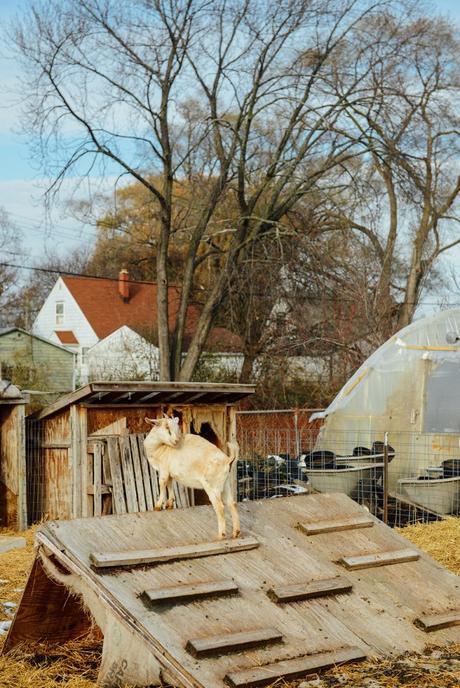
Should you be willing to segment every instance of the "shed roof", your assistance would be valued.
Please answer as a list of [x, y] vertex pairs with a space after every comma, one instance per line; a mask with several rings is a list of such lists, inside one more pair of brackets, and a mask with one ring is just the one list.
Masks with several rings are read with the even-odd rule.
[[209, 404], [234, 403], [255, 392], [255, 387], [251, 385], [185, 382], [121, 382], [93, 382], [77, 390], [62, 397], [48, 407], [37, 413], [35, 419], [41, 419], [49, 416], [72, 405], [84, 403], [102, 407], [115, 404], [121, 407], [133, 404], [166, 404], [173, 403], [177, 405], [192, 403], [197, 404]]
[[74, 356], [74, 352], [63, 346], [57, 343], [31, 332], [29, 332], [21, 328], [12, 326], [14, 327], [0, 328], [0, 337], [9, 334], [13, 332], [18, 332], [31, 338], [42, 342], [50, 346], [57, 348], [73, 357]]

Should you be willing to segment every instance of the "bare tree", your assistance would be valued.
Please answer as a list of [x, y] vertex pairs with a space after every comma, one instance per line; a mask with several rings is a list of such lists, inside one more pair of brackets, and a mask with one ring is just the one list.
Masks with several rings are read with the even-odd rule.
[[13, 266], [19, 264], [24, 255], [21, 242], [21, 235], [19, 230], [11, 220], [4, 208], [0, 207], [0, 304], [1, 312], [0, 327], [12, 326], [13, 322], [16, 302], [15, 293], [15, 288], [17, 283], [19, 270]]
[[[239, 266], [252, 242], [271, 233], [283, 217], [331, 172], [364, 151], [367, 132], [357, 135], [358, 127], [346, 116], [350, 101], [357, 110], [369, 101], [369, 89], [361, 87], [371, 71], [373, 34], [367, 29], [372, 18], [396, 9], [399, 23], [406, 22], [404, 4], [398, 0], [297, 0], [269, 3], [254, 0], [96, 0], [38, 0], [15, 29], [14, 40], [24, 63], [24, 87], [29, 125], [39, 136], [38, 152], [55, 180], [51, 194], [68, 174], [91, 175], [101, 161], [104, 171], [117, 172], [141, 183], [150, 194], [159, 229], [153, 240], [158, 288], [158, 333], [161, 379], [188, 379], [192, 376], [212, 324], [226, 294], [230, 272]], [[220, 271], [208, 294], [186, 355], [182, 356], [187, 310], [198, 268], [207, 260], [219, 260]], [[184, 262], [180, 306], [174, 332], [168, 331], [168, 256], [174, 234], [183, 231], [189, 248]], [[174, 186], [186, 180], [199, 188], [191, 226], [174, 213]], [[346, 45], [356, 46], [349, 54], [343, 91], [337, 88], [343, 64], [342, 54]], [[220, 210], [231, 193], [238, 212], [226, 222]], [[226, 242], [213, 240], [218, 231]]]
[[[363, 87], [370, 93], [368, 102], [348, 100], [348, 111], [361, 137], [365, 138], [369, 154], [344, 166], [344, 194], [338, 193], [327, 214], [332, 229], [357, 232], [372, 250], [378, 266], [373, 287], [373, 316], [382, 341], [398, 329], [410, 323], [425, 288], [429, 286], [440, 256], [460, 243], [458, 238], [460, 179], [460, 118], [458, 114], [459, 82], [459, 42], [456, 33], [443, 19], [415, 17], [403, 25], [388, 13], [368, 21], [369, 32], [377, 37], [372, 52], [372, 64]], [[341, 83], [341, 93], [347, 87]]]

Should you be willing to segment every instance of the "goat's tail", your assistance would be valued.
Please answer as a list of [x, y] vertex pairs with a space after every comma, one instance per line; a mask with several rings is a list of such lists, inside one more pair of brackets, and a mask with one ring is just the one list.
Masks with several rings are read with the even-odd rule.
[[228, 454], [230, 461], [231, 466], [233, 462], [239, 458], [239, 447], [238, 443], [235, 441], [233, 442], [228, 442], [227, 445], [229, 450]]

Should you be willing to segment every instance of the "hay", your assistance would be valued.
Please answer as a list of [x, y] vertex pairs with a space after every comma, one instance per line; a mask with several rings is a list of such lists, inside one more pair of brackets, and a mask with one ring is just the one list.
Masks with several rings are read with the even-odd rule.
[[70, 688], [95, 688], [100, 661], [102, 646], [100, 639], [96, 637], [88, 637], [84, 640], [70, 643], [58, 648], [50, 647], [45, 644], [38, 644], [25, 650], [18, 649], [8, 655], [0, 657], [0, 687], [5, 688], [56, 688], [64, 685]]
[[[7, 657], [0, 657], [0, 687], [5, 688], [60, 688], [64, 685], [70, 688], [96, 688], [96, 680], [101, 654], [101, 642], [96, 633], [82, 640], [70, 643], [58, 648], [41, 644], [32, 648], [18, 649]], [[317, 688], [420, 688], [460, 688], [460, 644], [441, 648], [430, 647], [423, 655], [405, 655], [401, 657], [368, 662], [334, 669], [322, 675]], [[426, 525], [414, 525], [400, 530], [401, 534], [453, 572], [460, 574], [460, 519], [452, 518]], [[0, 557], [0, 579], [8, 581], [0, 586], [0, 601], [18, 602], [34, 557], [33, 546], [34, 528], [24, 533], [28, 543], [26, 549], [10, 551]], [[303, 681], [289, 683], [277, 682], [275, 688], [297, 688]], [[2, 620], [9, 618], [0, 605], [0, 616]], [[1, 534], [18, 535], [11, 531], [1, 530]]]
[[417, 546], [426, 552], [446, 568], [460, 576], [460, 518], [449, 517], [444, 520], [435, 522], [428, 524], [418, 524], [399, 529], [398, 532]]

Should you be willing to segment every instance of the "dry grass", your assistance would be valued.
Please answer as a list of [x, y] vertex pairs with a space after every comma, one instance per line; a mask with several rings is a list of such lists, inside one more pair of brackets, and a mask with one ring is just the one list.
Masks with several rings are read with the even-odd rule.
[[[460, 644], [442, 648], [428, 648], [424, 655], [408, 655], [394, 659], [373, 661], [346, 667], [339, 667], [324, 674], [319, 685], [325, 688], [460, 688]], [[61, 688], [65, 685], [71, 688], [95, 688], [101, 649], [100, 641], [94, 636], [56, 649], [42, 645], [18, 651], [7, 657], [0, 657], [0, 688]], [[433, 524], [412, 526], [399, 531], [407, 538], [453, 572], [460, 574], [460, 519], [447, 519]], [[0, 585], [0, 603], [6, 601], [18, 602], [33, 559], [33, 528], [25, 534], [28, 544], [25, 549], [12, 551], [0, 556], [0, 579], [7, 581]], [[295, 688], [300, 682], [287, 684], [276, 683], [277, 688]], [[0, 620], [9, 618], [0, 605]], [[3, 530], [0, 534], [17, 534]]]

